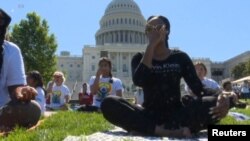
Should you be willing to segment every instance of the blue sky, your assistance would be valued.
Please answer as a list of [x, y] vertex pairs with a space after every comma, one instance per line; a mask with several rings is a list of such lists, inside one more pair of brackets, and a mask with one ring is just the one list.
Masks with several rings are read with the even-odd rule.
[[[171, 30], [169, 44], [172, 47], [176, 47], [188, 53], [190, 57], [201, 58], [209, 58], [213, 61], [224, 61], [242, 53], [250, 49], [250, 0], [134, 0], [140, 8], [143, 15], [146, 18], [152, 15], [164, 15], [170, 20], [171, 26]], [[86, 45], [95, 45], [95, 34], [99, 27], [99, 22], [104, 13], [106, 6], [113, 0], [0, 0], [0, 7], [10, 14], [13, 19], [11, 25], [19, 23], [21, 19], [25, 19], [27, 13], [35, 11], [42, 18], [47, 20], [50, 27], [50, 33], [55, 34], [58, 45], [58, 53], [63, 50], [70, 51], [72, 55], [81, 55], [83, 46]]]

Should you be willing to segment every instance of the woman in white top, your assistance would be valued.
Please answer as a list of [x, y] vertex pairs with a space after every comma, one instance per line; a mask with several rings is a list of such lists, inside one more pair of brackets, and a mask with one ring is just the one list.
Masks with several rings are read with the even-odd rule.
[[[194, 64], [196, 72], [203, 85], [204, 89], [206, 89], [209, 93], [216, 94], [214, 93], [218, 94], [222, 92], [220, 85], [214, 80], [206, 77], [207, 73], [207, 69], [204, 63], [200, 62], [197, 62]], [[189, 89], [187, 85], [185, 85], [185, 90], [191, 95], [193, 95], [192, 91]]]
[[64, 84], [65, 80], [64, 74], [62, 72], [58, 71], [56, 71], [53, 75], [54, 79], [48, 84], [48, 88], [47, 91], [50, 98], [50, 103], [47, 107], [52, 110], [68, 110], [68, 108], [67, 104], [69, 103], [70, 97], [70, 91], [68, 87]]
[[100, 104], [103, 99], [104, 98], [109, 95], [116, 95], [122, 97], [122, 83], [120, 79], [113, 77], [111, 72], [112, 68], [112, 65], [111, 60], [106, 57], [102, 57], [99, 62], [98, 65], [99, 65], [99, 69], [97, 71], [95, 76], [92, 76], [89, 82], [91, 93], [95, 95], [94, 98], [94, 105], [98, 107], [100, 107]]
[[104, 98], [110, 95], [114, 95], [122, 97], [122, 91], [123, 89], [121, 80], [117, 78], [112, 76], [111, 69], [112, 71], [112, 65], [111, 60], [106, 57], [101, 57], [98, 64], [99, 67], [96, 73], [96, 75], [91, 77], [89, 82], [91, 93], [92, 94], [94, 95], [93, 105], [91, 106], [81, 107], [80, 111], [100, 111], [100, 105]]
[[41, 74], [37, 71], [32, 71], [27, 74], [27, 81], [28, 85], [36, 89], [37, 90], [37, 94], [35, 98], [35, 99], [39, 104], [41, 108], [41, 114], [44, 115], [46, 103], [45, 102], [45, 91], [43, 87], [44, 87], [43, 80]]

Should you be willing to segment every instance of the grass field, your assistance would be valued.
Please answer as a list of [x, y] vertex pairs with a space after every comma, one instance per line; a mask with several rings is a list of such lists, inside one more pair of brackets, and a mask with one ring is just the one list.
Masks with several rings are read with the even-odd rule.
[[18, 127], [6, 137], [0, 137], [0, 141], [61, 141], [66, 137], [70, 135], [76, 135], [74, 136], [84, 135], [88, 135], [94, 133], [98, 131], [102, 131], [107, 130], [113, 128], [113, 126], [106, 121], [101, 114], [95, 113], [88, 113], [78, 112], [69, 111], [65, 112], [60, 112], [51, 116], [51, 117], [46, 118], [42, 124], [36, 129], [32, 131], [29, 131], [29, 132], [22, 128], [18, 128]]
[[[250, 125], [250, 120], [242, 121], [236, 121], [233, 117], [229, 116], [226, 116], [225, 118], [221, 120], [219, 124], [223, 124], [221, 125], [227, 124], [231, 124], [242, 125], [246, 124], [244, 125]], [[236, 109], [230, 110], [234, 112], [244, 113], [246, 115], [250, 116], [250, 108], [246, 108], [248, 109]]]
[[[114, 127], [103, 118], [102, 114], [94, 113], [88, 113], [69, 111], [59, 112], [45, 119], [43, 123], [37, 128], [35, 130], [29, 131], [24, 130], [26, 129], [18, 128], [18, 127], [6, 137], [0, 137], [0, 141], [61, 141], [68, 136], [71, 135], [77, 136], [82, 135], [89, 135], [96, 132], [101, 131], [103, 131], [111, 129]], [[219, 124], [250, 124], [250, 120], [246, 121], [237, 121], [231, 117], [229, 116], [228, 116], [221, 120]], [[230, 111], [234, 111], [238, 112], [243, 113], [250, 116], [250, 108], [246, 109], [233, 109]]]

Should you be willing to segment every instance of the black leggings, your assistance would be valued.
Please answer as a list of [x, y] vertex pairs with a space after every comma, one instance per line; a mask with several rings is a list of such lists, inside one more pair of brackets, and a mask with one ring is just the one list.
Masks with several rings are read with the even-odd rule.
[[[105, 118], [110, 122], [115, 125], [120, 127], [128, 131], [135, 131], [140, 132], [147, 135], [154, 135], [154, 132], [157, 121], [154, 120], [152, 113], [143, 108], [141, 108], [135, 105], [130, 103], [123, 99], [119, 97], [108, 97], [104, 99], [101, 105], [101, 109]], [[183, 104], [181, 108], [170, 115], [171, 116], [164, 124], [166, 129], [177, 129], [181, 127], [188, 127], [193, 134], [201, 130], [206, 128], [208, 124], [213, 124], [219, 120], [213, 120], [211, 115], [209, 113], [209, 108], [210, 108], [216, 105], [217, 99], [216, 97], [208, 96], [199, 100], [195, 100], [191, 98], [185, 99], [185, 104]]]
[[100, 108], [96, 106], [88, 105], [84, 105], [80, 107], [76, 110], [78, 111], [87, 112], [100, 112]]

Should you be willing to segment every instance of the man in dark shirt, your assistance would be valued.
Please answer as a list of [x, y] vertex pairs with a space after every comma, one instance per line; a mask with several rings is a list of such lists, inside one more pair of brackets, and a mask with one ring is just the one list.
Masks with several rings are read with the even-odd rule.
[[[168, 42], [168, 36], [170, 32], [170, 24], [167, 18], [160, 16], [151, 16], [147, 21], [145, 32], [149, 40], [149, 43], [144, 54], [138, 53], [132, 58], [132, 75], [134, 84], [143, 88], [144, 94], [144, 102], [141, 108], [131, 104], [130, 104], [121, 98], [113, 97], [106, 98], [101, 105], [101, 109], [105, 118], [112, 123], [123, 128], [128, 131], [134, 131], [149, 135], [169, 136], [178, 137], [185, 137], [204, 129], [208, 124], [212, 124], [216, 122], [227, 114], [229, 107], [229, 99], [222, 96], [216, 97], [218, 96], [202, 97], [207, 91], [203, 90], [202, 84], [196, 73], [194, 66], [189, 56], [182, 51], [169, 49]], [[180, 81], [183, 77], [189, 87], [197, 97], [196, 99], [186, 96], [181, 99], [180, 86]]]

